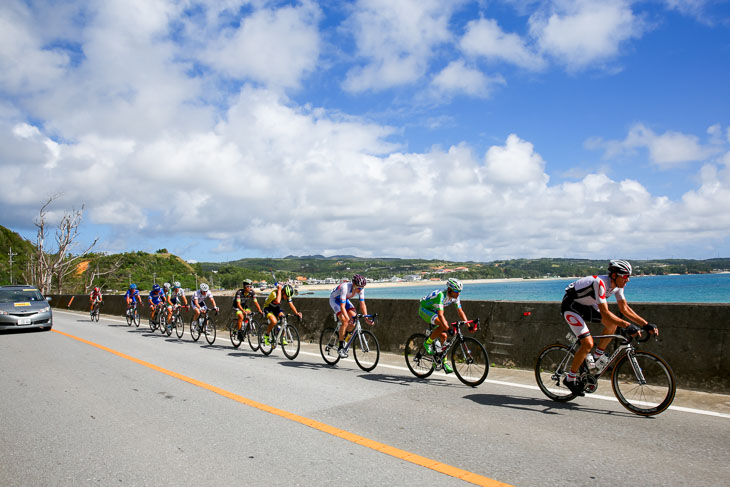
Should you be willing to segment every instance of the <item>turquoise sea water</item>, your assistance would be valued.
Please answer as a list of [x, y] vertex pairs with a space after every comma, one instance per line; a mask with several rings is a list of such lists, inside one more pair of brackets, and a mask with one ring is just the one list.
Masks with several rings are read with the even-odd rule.
[[[730, 303], [730, 274], [700, 274], [696, 275], [678, 275], [633, 277], [624, 289], [628, 302], [672, 302], [695, 303]], [[461, 300], [545, 301], [561, 301], [565, 287], [574, 279], [546, 280], [535, 280], [500, 282], [489, 282], [465, 285]], [[419, 299], [440, 286], [434, 283], [422, 286], [406, 286], [382, 288], [366, 288], [366, 298]], [[301, 289], [303, 295], [317, 297], [329, 297], [330, 291], [307, 291], [305, 287]]]

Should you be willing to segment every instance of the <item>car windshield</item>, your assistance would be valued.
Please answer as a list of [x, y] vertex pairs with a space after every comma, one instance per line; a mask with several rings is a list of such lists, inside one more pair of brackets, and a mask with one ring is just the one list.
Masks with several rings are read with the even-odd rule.
[[43, 297], [39, 291], [34, 289], [0, 289], [0, 303], [26, 302], [35, 301], [44, 301]]

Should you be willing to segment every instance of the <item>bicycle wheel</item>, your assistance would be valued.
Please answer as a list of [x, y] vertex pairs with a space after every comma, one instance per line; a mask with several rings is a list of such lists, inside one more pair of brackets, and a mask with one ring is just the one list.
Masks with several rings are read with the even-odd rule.
[[281, 344], [284, 355], [289, 359], [292, 360], [296, 358], [300, 350], [300, 336], [297, 328], [291, 325], [287, 325], [282, 334], [281, 340]]
[[418, 333], [410, 336], [406, 343], [404, 354], [406, 363], [409, 369], [416, 377], [425, 378], [432, 374], [434, 365], [433, 356], [427, 354], [424, 345], [425, 340], [428, 338], [425, 334]]
[[380, 350], [378, 341], [374, 334], [366, 330], [362, 330], [359, 337], [355, 337], [353, 344], [354, 359], [358, 366], [364, 371], [368, 372], [373, 370], [378, 364], [380, 354]]
[[260, 345], [259, 342], [259, 336], [258, 332], [259, 328], [259, 324], [254, 320], [250, 318], [246, 332], [248, 343], [250, 347], [253, 351], [257, 351]]
[[141, 320], [139, 312], [137, 308], [135, 308], [133, 314], [134, 312], [134, 315], [133, 320], [136, 327], [139, 327], [140, 325]]
[[182, 318], [179, 314], [177, 314], [173, 317], [176, 334], [178, 338], [182, 338], [182, 337], [184, 333], [184, 322]]
[[[274, 343], [274, 338], [273, 333], [269, 334], [267, 332], [267, 328], [266, 324], [262, 324], [259, 328], [258, 334], [260, 350], [264, 355], [268, 356], [272, 352]], [[273, 328], [272, 332], [275, 330]]]
[[[619, 360], [614, 368], [611, 379], [614, 392], [618, 400], [626, 409], [639, 415], [648, 416], [659, 414], [668, 408], [673, 401], [676, 391], [676, 382], [672, 369], [662, 358], [649, 352], [643, 351], [634, 351], [632, 355], [639, 370], [635, 372], [630, 355], [625, 355]], [[643, 381], [638, 380], [643, 375]]]
[[336, 364], [340, 359], [337, 351], [339, 342], [337, 333], [334, 327], [327, 327], [321, 332], [319, 343], [320, 352], [325, 362], [330, 365]]
[[155, 320], [154, 319], [150, 319], [149, 324], [150, 331], [153, 332], [156, 330], [157, 326], [157, 324]]
[[197, 342], [200, 336], [201, 330], [201, 326], [199, 322], [200, 322], [201, 318], [199, 318], [199, 319], [192, 322], [191, 321], [190, 330], [191, 336], [195, 342]]
[[574, 356], [569, 347], [561, 344], [554, 344], [546, 347], [541, 351], [537, 358], [535, 366], [535, 375], [537, 383], [543, 393], [550, 399], [560, 402], [565, 402], [573, 399], [577, 396], [571, 392], [562, 382], [563, 379], [569, 371]]
[[174, 325], [174, 318], [170, 319], [173, 320], [168, 322], [166, 316], [165, 318], [165, 333], [167, 337], [171, 336]]
[[126, 318], [127, 326], [131, 326], [131, 325], [133, 322], [133, 315], [132, 317], [131, 311], [127, 311], [126, 316]]
[[215, 325], [213, 321], [210, 317], [206, 317], [206, 320], [204, 325], [204, 329], [206, 340], [209, 345], [213, 345], [215, 341], [216, 337], [216, 329]]
[[487, 377], [489, 370], [489, 364], [488, 355], [483, 345], [476, 339], [469, 337], [463, 337], [459, 342], [454, 344], [450, 355], [452, 367], [459, 380], [466, 385], [473, 387], [480, 385]]
[[241, 344], [241, 339], [239, 335], [238, 320], [235, 318], [230, 321], [229, 325], [229, 329], [230, 339], [233, 346], [237, 349]]

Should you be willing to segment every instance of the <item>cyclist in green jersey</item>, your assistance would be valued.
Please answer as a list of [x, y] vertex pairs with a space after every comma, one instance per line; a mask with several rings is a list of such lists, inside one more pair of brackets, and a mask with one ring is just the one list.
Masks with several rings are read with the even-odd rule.
[[295, 293], [294, 288], [289, 284], [283, 285], [277, 284], [276, 288], [271, 292], [265, 301], [263, 310], [269, 323], [264, 339], [268, 346], [269, 335], [276, 325], [279, 319], [284, 313], [281, 309], [280, 305], [283, 296], [285, 296], [289, 306], [293, 312], [301, 319], [302, 313], [298, 312], [292, 301], [292, 297]]
[[[452, 304], [456, 305], [459, 316], [462, 321], [469, 321], [461, 306], [460, 299], [460, 294], [463, 288], [463, 284], [458, 279], [448, 278], [446, 289], [438, 289], [421, 299], [420, 303], [419, 314], [424, 321], [436, 326], [429, 337], [424, 343], [427, 353], [431, 355], [440, 351], [439, 349], [447, 339], [447, 334], [449, 325], [444, 315], [444, 308]], [[442, 365], [446, 373], [450, 373], [454, 371], [449, 364], [444, 360]]]

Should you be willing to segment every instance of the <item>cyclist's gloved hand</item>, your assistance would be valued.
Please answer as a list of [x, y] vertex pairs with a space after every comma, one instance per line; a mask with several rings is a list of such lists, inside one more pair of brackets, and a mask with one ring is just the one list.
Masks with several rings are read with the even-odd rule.
[[636, 336], [638, 333], [639, 335], [641, 330], [637, 325], [633, 324], [628, 325], [625, 329], [628, 335], [632, 336]]
[[453, 336], [454, 336], [456, 328], [457, 327], [449, 326], [448, 330], [447, 331], [448, 335]]
[[657, 325], [649, 323], [643, 327], [643, 330], [647, 332], [648, 333], [653, 334], [658, 336], [659, 333]]

